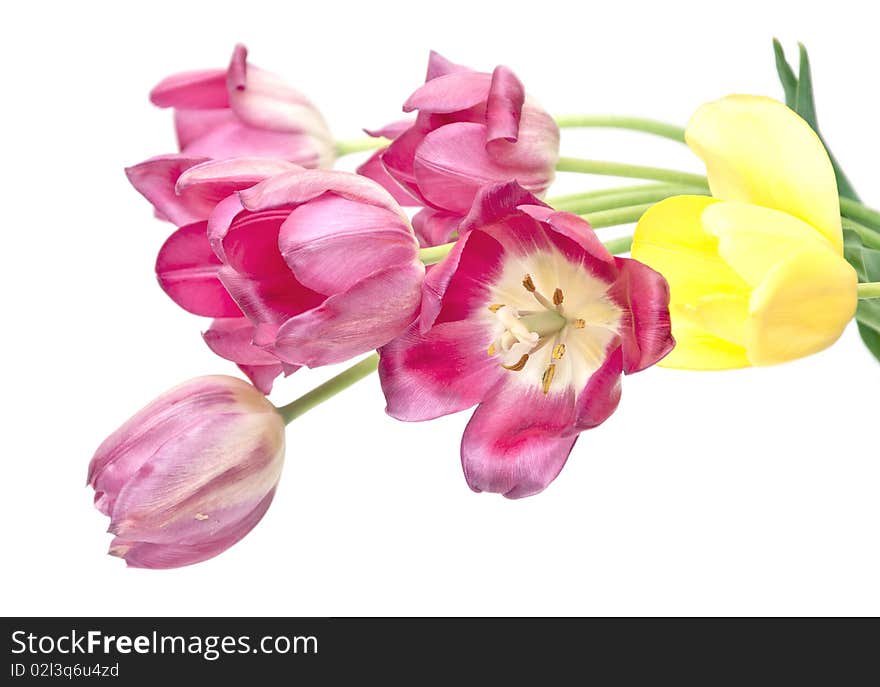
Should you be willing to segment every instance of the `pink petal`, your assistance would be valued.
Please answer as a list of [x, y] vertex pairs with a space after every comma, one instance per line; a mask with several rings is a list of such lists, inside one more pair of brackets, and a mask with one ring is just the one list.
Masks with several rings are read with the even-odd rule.
[[228, 99], [230, 107], [244, 124], [260, 129], [292, 133], [306, 133], [332, 144], [332, 137], [320, 113], [303, 95], [284, 82], [280, 77], [246, 63], [247, 51], [243, 45], [236, 45], [227, 74]]
[[263, 180], [283, 172], [302, 169], [290, 162], [279, 158], [242, 157], [230, 159], [223, 159], [204, 162], [188, 169], [179, 176], [176, 185], [176, 192], [181, 195], [197, 190], [200, 196], [214, 199], [214, 204], [236, 191], [250, 187]]
[[[500, 222], [513, 215], [517, 214], [522, 206], [533, 208], [547, 207], [542, 201], [514, 181], [505, 181], [486, 185], [480, 189], [461, 224], [460, 232], [465, 232]], [[535, 218], [543, 221], [543, 215], [539, 215]], [[536, 208], [529, 213], [538, 213]]]
[[178, 226], [188, 224], [206, 219], [208, 210], [201, 203], [191, 204], [185, 199], [178, 197], [175, 191], [175, 186], [178, 178], [186, 169], [205, 161], [205, 157], [177, 154], [155, 157], [131, 167], [126, 168], [125, 172], [130, 182], [154, 207], [160, 215]]
[[535, 386], [519, 382], [512, 371], [507, 379], [498, 385], [491, 396], [478, 406], [463, 435], [461, 448], [462, 464], [468, 485], [475, 491], [486, 491], [502, 493], [509, 498], [519, 498], [539, 493], [559, 474], [578, 436], [572, 432], [575, 413], [574, 392], [570, 389], [545, 395]]
[[374, 181], [352, 173], [333, 170], [305, 170], [290, 172], [276, 176], [240, 193], [242, 204], [247, 210], [256, 211], [305, 203], [329, 191], [344, 198], [381, 207], [397, 213], [402, 217], [406, 217], [389, 193]]
[[187, 545], [161, 544], [137, 541], [129, 541], [117, 536], [111, 544], [110, 553], [124, 559], [129, 567], [153, 569], [168, 569], [194, 564], [211, 558], [221, 553], [243, 538], [264, 516], [274, 497], [275, 489], [272, 489], [244, 518], [224, 528], [210, 539]]
[[245, 317], [233, 318], [215, 319], [210, 327], [203, 335], [204, 340], [214, 353], [228, 360], [235, 362], [242, 371], [263, 394], [271, 393], [274, 379], [283, 373], [286, 377], [298, 368], [288, 366], [286, 370], [277, 358], [263, 349], [252, 344], [256, 329]]
[[403, 106], [404, 113], [416, 110], [428, 113], [450, 113], [474, 107], [487, 99], [492, 78], [489, 74], [470, 71], [461, 71], [438, 76], [428, 81], [413, 93]]
[[523, 85], [511, 70], [503, 66], [499, 66], [493, 71], [486, 109], [487, 141], [504, 140], [512, 143], [518, 140], [519, 124], [525, 99], [525, 91]]
[[189, 141], [183, 148], [184, 153], [218, 159], [242, 157], [272, 157], [285, 159], [304, 167], [313, 168], [328, 164], [332, 157], [331, 149], [308, 134], [272, 131], [255, 128], [239, 122], [233, 121], [212, 128], [202, 135]]
[[[259, 445], [250, 450], [250, 442], [256, 441], [257, 424], [262, 419], [245, 414], [216, 412], [202, 418], [194, 430], [167, 435], [165, 441], [119, 491], [111, 513], [110, 532], [122, 539], [142, 541], [160, 544], [187, 545], [203, 541], [206, 537], [206, 527], [217, 533], [233, 528], [258, 506], [275, 485], [270, 483], [272, 467], [277, 455], [275, 451]], [[209, 508], [210, 524], [194, 517], [203, 503]], [[244, 443], [242, 447], [230, 446], [230, 437], [235, 438], [237, 434]], [[236, 450], [247, 452], [241, 456], [236, 456]]]
[[492, 333], [486, 325], [470, 320], [442, 323], [420, 335], [417, 325], [413, 325], [403, 334], [381, 348], [380, 378], [387, 403], [386, 412], [397, 419], [407, 421], [427, 420], [463, 410], [478, 403], [507, 372], [486, 351], [492, 339]]
[[174, 122], [179, 148], [183, 151], [196, 140], [220, 127], [237, 123], [237, 118], [231, 110], [225, 109], [192, 110], [184, 109], [174, 109]]
[[427, 130], [418, 124], [411, 127], [394, 139], [390, 146], [381, 154], [380, 158], [387, 172], [396, 181], [420, 203], [426, 203], [418, 187], [414, 170], [415, 155], [418, 148], [424, 140]]
[[498, 241], [482, 231], [472, 231], [458, 239], [447, 257], [427, 272], [423, 288], [420, 321], [421, 332], [426, 333], [433, 325], [445, 322], [465, 319], [478, 309], [488, 306], [488, 285], [497, 280], [503, 267], [504, 251]]
[[198, 222], [180, 228], [168, 238], [160, 250], [155, 267], [160, 286], [181, 307], [194, 314], [210, 317], [234, 317], [240, 315], [239, 309], [218, 278], [218, 272], [221, 266], [208, 241], [206, 232], [207, 222]]
[[[254, 343], [259, 346], [267, 346], [273, 342], [280, 326], [291, 318], [315, 307], [324, 302], [325, 297], [309, 290], [299, 283], [290, 271], [267, 275], [261, 278], [250, 277], [225, 266], [219, 270], [219, 278], [246, 317], [255, 325]], [[301, 364], [292, 359], [293, 364]]]
[[170, 436], [186, 432], [192, 425], [197, 424], [203, 411], [214, 408], [219, 404], [228, 404], [230, 411], [236, 407], [237, 400], [223, 377], [205, 377], [186, 382], [170, 390], [140, 410], [107, 438], [98, 448], [89, 465], [88, 482], [96, 491], [95, 497], [96, 505], [102, 513], [109, 516], [114, 506], [115, 496], [124, 485]]
[[617, 257], [615, 261], [620, 275], [609, 295], [624, 308], [624, 318], [621, 324], [621, 334], [623, 341], [624, 370], [627, 374], [640, 371], [656, 363], [671, 351], [675, 343], [671, 334], [669, 308], [669, 287], [664, 277], [646, 265], [635, 260]]
[[537, 220], [550, 225], [557, 233], [569, 239], [595, 260], [613, 265], [614, 259], [587, 221], [576, 215], [565, 212], [558, 212], [542, 204], [541, 206], [534, 206], [522, 205], [517, 208]]
[[457, 72], [465, 72], [474, 71], [469, 68], [452, 62], [435, 51], [431, 50], [429, 56], [429, 60], [426, 77], [426, 81]]
[[623, 368], [623, 355], [621, 347], [617, 347], [607, 355], [604, 362], [600, 368], [592, 374], [586, 386], [577, 396], [575, 426], [577, 431], [590, 429], [603, 423], [617, 408], [621, 394], [621, 375]]
[[257, 366], [278, 365], [280, 373], [280, 361], [273, 355], [262, 348], [253, 345], [254, 327], [245, 317], [233, 317], [229, 318], [215, 319], [208, 330], [203, 334], [203, 338], [211, 350], [222, 358], [244, 365]]
[[399, 265], [377, 273], [353, 286], [348, 291], [331, 296], [321, 305], [289, 320], [279, 328], [273, 352], [287, 362], [313, 367], [341, 362], [384, 345], [404, 331], [416, 319], [424, 267], [414, 262], [404, 266]]
[[414, 125], [415, 121], [412, 119], [404, 119], [396, 121], [377, 129], [364, 129], [365, 133], [372, 137], [381, 137], [393, 140], [397, 138]]
[[172, 107], [186, 109], [197, 109], [224, 108], [228, 106], [228, 100], [226, 86], [226, 72], [222, 70], [205, 70], [189, 71], [172, 75], [164, 79], [151, 90], [150, 99], [153, 104], [159, 107]]
[[555, 177], [555, 167], [559, 158], [559, 129], [552, 117], [544, 110], [526, 101], [523, 107], [518, 129], [516, 142], [511, 142], [503, 138], [494, 138], [488, 133], [486, 145], [488, 154], [498, 168], [507, 170], [508, 178], [514, 178], [524, 187], [536, 194], [543, 194], [551, 185]]
[[385, 208], [354, 201], [328, 193], [293, 209], [281, 227], [278, 245], [287, 264], [302, 284], [316, 291], [326, 294], [338, 293], [347, 290], [373, 273], [393, 265], [417, 261], [417, 243], [408, 222], [397, 212], [391, 212]]
[[447, 124], [429, 133], [415, 152], [414, 171], [420, 192], [431, 204], [449, 211], [464, 214], [470, 210], [474, 197], [482, 186], [495, 182], [518, 180], [517, 170], [499, 165], [486, 151], [487, 129], [485, 125], [467, 122]]
[[411, 206], [419, 204], [418, 200], [411, 194], [389, 174], [385, 166], [382, 161], [382, 157], [387, 149], [377, 151], [373, 154], [362, 164], [357, 168], [356, 172], [361, 175], [373, 180], [387, 190], [398, 203], [403, 206]]
[[428, 208], [424, 208], [415, 215], [412, 220], [413, 228], [421, 246], [428, 247], [440, 245], [451, 241], [453, 236], [458, 230], [462, 217], [458, 215], [435, 210]]

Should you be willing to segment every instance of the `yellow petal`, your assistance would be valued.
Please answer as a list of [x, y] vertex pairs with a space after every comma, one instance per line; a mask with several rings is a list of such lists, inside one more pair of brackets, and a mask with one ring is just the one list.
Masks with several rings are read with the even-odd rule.
[[772, 268], [792, 255], [805, 248], [825, 249], [836, 255], [831, 244], [808, 224], [790, 214], [754, 205], [737, 202], [720, 202], [707, 207], [702, 215], [702, 223], [707, 233], [718, 237], [718, 253], [748, 284], [754, 287], [762, 283]]
[[706, 164], [710, 188], [714, 196], [724, 201], [742, 201], [786, 212], [808, 223], [829, 240], [838, 252], [842, 253], [842, 236], [836, 180], [827, 152], [818, 137], [805, 121], [783, 104], [770, 98], [745, 95], [732, 95], [701, 107], [691, 119], [686, 132], [686, 142]]
[[672, 332], [676, 342], [674, 349], [657, 364], [663, 367], [678, 369], [701, 370], [719, 370], [746, 367], [750, 365], [744, 347], [713, 335], [704, 329], [702, 320], [693, 308], [685, 306], [672, 306], [670, 310], [672, 325]]
[[642, 216], [636, 227], [631, 253], [633, 257], [660, 272], [669, 281], [672, 303], [682, 305], [687, 304], [694, 305], [705, 295], [721, 293], [749, 293], [749, 287], [719, 256], [717, 238], [705, 232], [700, 218], [705, 210], [718, 201], [705, 196], [677, 196], [657, 203]]
[[772, 269], [763, 283], [754, 290], [750, 304], [750, 317], [747, 325], [746, 348], [749, 360], [755, 365], [770, 365], [795, 359], [823, 350], [835, 342], [854, 315], [857, 304], [857, 276], [854, 269], [841, 257], [828, 250], [810, 247], [798, 252]]
[[746, 327], [750, 312], [748, 296], [743, 294], [718, 294], [705, 296], [699, 300], [693, 312], [694, 320], [708, 333], [742, 347], [746, 344]]

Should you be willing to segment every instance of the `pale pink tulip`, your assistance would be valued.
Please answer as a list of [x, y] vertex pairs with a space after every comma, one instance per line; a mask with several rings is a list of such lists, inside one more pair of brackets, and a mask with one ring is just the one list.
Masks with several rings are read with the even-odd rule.
[[130, 567], [170, 568], [193, 564], [217, 555], [244, 537], [261, 519], [271, 502], [282, 471], [285, 423], [272, 404], [252, 386], [233, 377], [213, 376], [193, 379], [161, 395], [115, 431], [101, 444], [89, 465], [88, 484], [94, 488], [96, 508], [112, 519], [109, 530], [114, 536], [109, 553], [124, 558]]
[[321, 114], [307, 99], [276, 76], [247, 63], [247, 52], [244, 46], [237, 45], [227, 70], [207, 70], [184, 72], [167, 77], [150, 92], [151, 101], [157, 106], [174, 108], [175, 123], [180, 151], [188, 156], [218, 159], [255, 156], [281, 158], [309, 168], [331, 167], [335, 157], [335, 142]]
[[407, 421], [428, 420], [478, 405], [462, 438], [461, 455], [466, 480], [474, 491], [500, 492], [509, 497], [528, 496], [542, 491], [560, 472], [580, 432], [599, 425], [616, 409], [620, 396], [620, 377], [651, 366], [670, 351], [674, 343], [670, 334], [668, 285], [663, 277], [638, 261], [611, 256], [587, 223], [578, 216], [553, 210], [513, 182], [484, 187], [461, 226], [463, 234], [447, 257], [427, 273], [420, 320], [382, 349], [379, 372], [390, 416]]

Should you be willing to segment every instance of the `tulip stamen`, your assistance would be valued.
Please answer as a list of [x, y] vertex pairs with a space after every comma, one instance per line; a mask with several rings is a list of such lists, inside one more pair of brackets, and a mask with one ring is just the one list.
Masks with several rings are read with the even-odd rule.
[[526, 274], [523, 278], [522, 283], [523, 287], [529, 292], [534, 293], [536, 289], [535, 285], [532, 278], [530, 274]]
[[495, 313], [503, 307], [504, 307], [503, 304], [497, 303], [495, 303], [490, 305], [489, 304], [488, 308], [490, 312]]
[[549, 394], [550, 387], [554, 378], [556, 369], [556, 365], [552, 362], [545, 370], [542, 377], [542, 390], [545, 395]]
[[553, 294], [553, 304], [558, 307], [563, 303], [564, 295], [562, 290], [557, 287]]
[[578, 318], [573, 323], [574, 328], [582, 329], [586, 327], [586, 323], [584, 319]]
[[525, 366], [529, 358], [529, 354], [524, 354], [515, 364], [510, 366], [501, 364], [506, 369], [512, 371], [521, 371]]
[[554, 346], [551, 356], [555, 360], [561, 360], [565, 354], [566, 348], [565, 343], [559, 343]]

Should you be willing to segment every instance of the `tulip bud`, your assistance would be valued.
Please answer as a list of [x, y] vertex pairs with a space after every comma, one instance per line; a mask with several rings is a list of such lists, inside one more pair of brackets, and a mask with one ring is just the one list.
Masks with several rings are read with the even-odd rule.
[[281, 473], [284, 450], [284, 422], [272, 404], [261, 393], [242, 380], [224, 376], [209, 376], [192, 379], [162, 394], [115, 431], [101, 444], [89, 465], [88, 484], [95, 489], [95, 506], [111, 519], [109, 531], [115, 536], [108, 553], [124, 558], [130, 567], [171, 568], [197, 563], [217, 555], [245, 536], [260, 520], [270, 505]]

